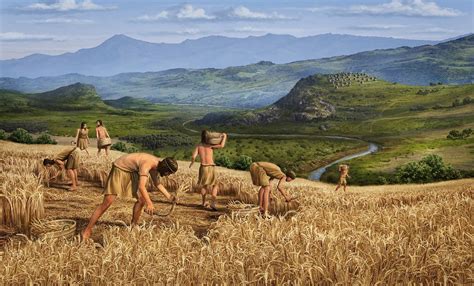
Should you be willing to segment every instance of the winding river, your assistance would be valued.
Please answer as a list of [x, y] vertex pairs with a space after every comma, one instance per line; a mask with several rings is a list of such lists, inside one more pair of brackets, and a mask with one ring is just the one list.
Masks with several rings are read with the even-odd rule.
[[[321, 177], [326, 171], [330, 167], [341, 162], [368, 155], [376, 152], [381, 148], [377, 144], [372, 142], [366, 141], [356, 138], [347, 137], [343, 136], [331, 135], [323, 136], [325, 135], [315, 135], [293, 134], [254, 134], [232, 133], [227, 134], [236, 137], [246, 137], [250, 136], [259, 137], [267, 137], [284, 138], [293, 137], [318, 138], [339, 139], [341, 140], [358, 141], [364, 142], [368, 144], [368, 148], [367, 150], [348, 155], [331, 162], [328, 164], [313, 171], [309, 173], [308, 179], [316, 181], [319, 181]], [[199, 131], [187, 127], [185, 125], [195, 120], [188, 120], [182, 124], [183, 128], [188, 131], [195, 133], [199, 133]]]

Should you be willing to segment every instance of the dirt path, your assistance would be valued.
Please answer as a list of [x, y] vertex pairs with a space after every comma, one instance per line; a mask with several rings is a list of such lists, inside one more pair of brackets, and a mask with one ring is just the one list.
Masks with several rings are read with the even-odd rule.
[[[65, 218], [75, 220], [77, 224], [77, 233], [83, 230], [87, 224], [90, 216], [98, 204], [100, 204], [103, 198], [101, 187], [92, 183], [81, 181], [82, 184], [77, 192], [66, 191], [67, 185], [56, 185], [44, 189], [45, 203], [45, 219]], [[190, 226], [195, 232], [198, 237], [204, 236], [212, 223], [216, 221], [221, 215], [228, 213], [228, 209], [224, 206], [232, 199], [230, 197], [218, 196], [218, 211], [212, 211], [200, 208], [201, 196], [195, 193], [186, 193], [180, 196], [178, 204], [171, 215], [167, 217], [150, 216], [144, 212], [139, 223], [147, 222], [159, 226], [168, 226], [174, 223], [178, 223], [183, 226]], [[134, 201], [130, 200], [117, 199], [110, 208], [99, 221], [94, 231], [92, 238], [95, 241], [101, 243], [103, 231], [109, 226], [114, 226], [125, 227], [130, 225], [131, 218]], [[155, 192], [150, 195], [158, 212], [162, 214], [167, 213], [172, 205], [160, 194]]]

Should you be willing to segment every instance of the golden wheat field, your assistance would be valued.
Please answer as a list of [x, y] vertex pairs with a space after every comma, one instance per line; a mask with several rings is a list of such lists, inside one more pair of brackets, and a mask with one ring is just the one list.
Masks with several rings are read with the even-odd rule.
[[[180, 162], [180, 171], [163, 182], [172, 191], [178, 191], [180, 202], [170, 217], [151, 217], [143, 214], [141, 227], [129, 227], [132, 203], [127, 201], [117, 201], [102, 218], [94, 231], [93, 242], [80, 243], [77, 239], [35, 239], [30, 231], [38, 222], [53, 219], [69, 219], [77, 224], [76, 233], [82, 230], [96, 205], [101, 202], [101, 187], [112, 160], [121, 154], [113, 151], [110, 160], [93, 156], [84, 158], [79, 171], [81, 186], [78, 192], [68, 192], [57, 182], [49, 182], [56, 174], [45, 172], [39, 164], [40, 160], [59, 151], [63, 146], [23, 145], [0, 141], [0, 199], [3, 242], [0, 246], [0, 284], [29, 284], [48, 285], [71, 284], [114, 285], [147, 284], [294, 285], [322, 284], [329, 285], [455, 284], [466, 285], [474, 283], [474, 180], [463, 180], [424, 185], [405, 185], [366, 187], [349, 187], [348, 193], [333, 193], [334, 186], [300, 179], [287, 185], [290, 193], [298, 197], [297, 201], [286, 205], [275, 191], [271, 206], [272, 218], [266, 219], [256, 216], [252, 208], [256, 201], [256, 189], [250, 183], [250, 176], [245, 172], [218, 169], [222, 184], [218, 213], [198, 208], [200, 197], [191, 187], [197, 175], [197, 167], [188, 170], [188, 162]], [[160, 211], [165, 212], [171, 205], [159, 195], [152, 193], [152, 199]], [[64, 174], [58, 174], [58, 180], [64, 179]]]

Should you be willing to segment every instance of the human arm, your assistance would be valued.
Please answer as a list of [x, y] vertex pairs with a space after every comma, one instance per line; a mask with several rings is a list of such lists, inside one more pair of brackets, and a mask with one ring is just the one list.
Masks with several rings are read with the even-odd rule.
[[87, 139], [88, 144], [90, 144], [90, 139], [88, 135], [89, 133], [89, 129], [87, 129], [86, 137]]
[[190, 169], [193, 165], [195, 161], [197, 156], [198, 156], [198, 146], [196, 146], [195, 150], [193, 152], [190, 165], [189, 166]]
[[154, 208], [154, 206], [151, 200], [148, 192], [146, 188], [146, 185], [148, 180], [148, 176], [144, 175], [140, 175], [138, 187], [141, 197], [143, 198], [146, 204], [146, 207], [145, 212], [149, 214], [153, 214]]
[[168, 192], [164, 186], [161, 183], [157, 185], [157, 189], [169, 200], [173, 201], [173, 203], [176, 199], [176, 197]]
[[285, 199], [286, 202], [289, 202], [293, 200], [294, 199], [290, 197], [284, 189], [282, 185], [286, 180], [286, 176], [283, 176], [279, 181], [277, 187], [278, 191], [282, 194]]
[[107, 138], [110, 138], [110, 136], [106, 128], [104, 126], [104, 131]]
[[212, 148], [215, 149], [220, 149], [225, 147], [226, 142], [227, 138], [227, 134], [225, 133], [223, 133], [222, 136], [223, 137], [220, 143], [216, 145], [213, 145]]
[[57, 159], [55, 160], [54, 160], [57, 165], [62, 169], [66, 168], [65, 167], [64, 161], [62, 161]]

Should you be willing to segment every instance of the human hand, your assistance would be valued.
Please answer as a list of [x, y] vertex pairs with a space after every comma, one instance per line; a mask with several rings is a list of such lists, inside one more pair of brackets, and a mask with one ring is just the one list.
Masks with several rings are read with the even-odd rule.
[[153, 215], [155, 209], [153, 203], [149, 203], [149, 205], [148, 203], [145, 209], [145, 212], [150, 215]]

